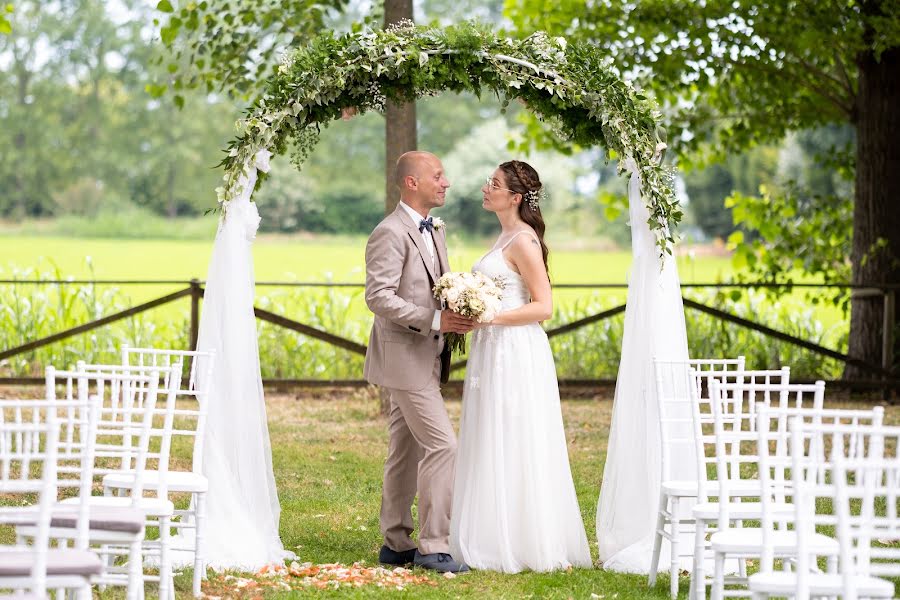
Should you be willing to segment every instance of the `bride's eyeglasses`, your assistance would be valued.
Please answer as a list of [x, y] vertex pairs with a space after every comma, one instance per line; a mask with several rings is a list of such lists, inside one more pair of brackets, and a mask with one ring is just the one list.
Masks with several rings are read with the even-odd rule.
[[509, 191], [515, 193], [517, 193], [508, 188], [501, 187], [497, 184], [492, 176], [488, 176], [486, 179], [486, 183], [491, 191], [497, 190], [502, 190]]

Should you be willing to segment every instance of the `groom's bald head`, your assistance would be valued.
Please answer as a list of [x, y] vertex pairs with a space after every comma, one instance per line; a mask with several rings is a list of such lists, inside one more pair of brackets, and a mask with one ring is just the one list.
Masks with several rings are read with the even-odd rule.
[[450, 185], [444, 173], [442, 164], [439, 158], [432, 153], [421, 151], [411, 151], [401, 155], [396, 164], [394, 181], [400, 192], [401, 201], [416, 209], [422, 209], [426, 212], [432, 208], [443, 206], [446, 190]]
[[423, 151], [411, 151], [403, 154], [397, 160], [395, 171], [395, 185], [402, 191], [406, 186], [406, 178], [410, 176], [418, 179], [422, 177], [422, 173], [429, 164], [435, 162], [440, 164], [439, 159], [434, 154]]

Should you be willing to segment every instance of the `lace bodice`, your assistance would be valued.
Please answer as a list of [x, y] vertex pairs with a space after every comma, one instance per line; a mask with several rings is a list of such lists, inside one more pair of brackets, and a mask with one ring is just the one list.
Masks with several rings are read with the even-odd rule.
[[502, 307], [504, 311], [515, 309], [530, 302], [530, 293], [522, 276], [510, 268], [503, 255], [503, 250], [520, 234], [516, 234], [502, 247], [493, 249], [481, 258], [472, 268], [472, 272], [480, 272], [494, 279], [502, 279], [505, 285], [502, 297]]

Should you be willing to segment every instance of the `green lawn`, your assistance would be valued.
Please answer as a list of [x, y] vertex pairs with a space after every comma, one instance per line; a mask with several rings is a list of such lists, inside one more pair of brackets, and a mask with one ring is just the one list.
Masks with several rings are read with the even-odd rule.
[[[267, 401], [275, 474], [282, 509], [281, 534], [285, 547], [297, 553], [299, 562], [351, 564], [361, 560], [374, 567], [381, 541], [378, 519], [383, 461], [387, 447], [386, 422], [377, 414], [378, 397], [367, 390], [350, 395], [324, 397], [317, 395], [277, 396], [270, 394]], [[435, 586], [419, 585], [406, 588], [415, 598], [481, 597], [486, 598], [591, 598], [591, 593], [608, 598], [668, 598], [668, 576], [662, 577], [654, 590], [648, 590], [645, 577], [613, 573], [597, 568], [545, 574], [504, 575], [490, 572], [476, 572], [450, 580], [432, 575]], [[563, 403], [569, 451], [574, 478], [593, 557], [597, 558], [595, 515], [611, 413], [611, 402], [592, 400], [571, 400]], [[399, 592], [369, 587], [312, 593], [326, 597], [395, 597]], [[213, 595], [228, 595], [227, 586], [215, 578], [206, 592]], [[458, 422], [461, 402], [447, 402], [454, 423]], [[301, 592], [266, 594], [272, 597], [289, 597]], [[688, 579], [682, 585], [686, 595]]]
[[[386, 423], [377, 413], [377, 396], [366, 390], [347, 395], [327, 395], [320, 393], [288, 395], [268, 394], [267, 401], [275, 474], [282, 509], [281, 534], [285, 547], [297, 553], [299, 562], [351, 564], [361, 560], [374, 567], [381, 541], [378, 520], [383, 462], [387, 446]], [[668, 574], [661, 574], [654, 589], [647, 589], [646, 577], [607, 572], [598, 567], [593, 569], [574, 569], [567, 573], [503, 575], [489, 572], [475, 572], [450, 580], [432, 575], [435, 586], [417, 585], [405, 589], [416, 598], [578, 598], [635, 599], [668, 597]], [[613, 403], [606, 399], [566, 400], [562, 405], [572, 472], [593, 557], [597, 561], [595, 518]], [[323, 597], [395, 597], [399, 592], [369, 587], [305, 593]], [[207, 594], [228, 596], [228, 586], [220, 579], [213, 578], [206, 590]], [[447, 406], [455, 425], [458, 421], [461, 402], [448, 400]], [[886, 421], [895, 424], [900, 418], [900, 408], [888, 407]], [[689, 577], [680, 578], [681, 598], [687, 597]], [[266, 597], [288, 598], [301, 592], [267, 593]], [[861, 404], [829, 403], [833, 407], [862, 408]], [[189, 589], [189, 579], [185, 574], [178, 582], [185, 592]]]
[[[0, 268], [7, 277], [13, 268], [38, 270], [44, 272], [58, 269], [61, 274], [78, 278], [125, 279], [176, 279], [205, 278], [213, 241], [83, 239], [5, 234], [0, 239]], [[295, 237], [260, 236], [252, 246], [257, 281], [285, 280], [362, 282], [364, 278], [365, 237], [342, 237], [306, 239]], [[556, 250], [551, 249], [551, 275], [556, 283], [624, 283], [630, 261], [630, 252], [602, 252], [587, 250]], [[679, 270], [683, 282], [710, 282], [720, 279], [732, 271], [728, 258], [698, 258], [678, 257]], [[448, 246], [452, 268], [466, 270], [489, 248], [485, 245], [464, 244], [451, 237]]]
[[[269, 392], [266, 397], [274, 470], [281, 508], [280, 533], [285, 547], [297, 553], [299, 562], [349, 565], [359, 562], [375, 567], [381, 540], [378, 521], [383, 463], [387, 446], [386, 422], [378, 413], [378, 396], [371, 388], [354, 392], [302, 391], [290, 394]], [[595, 515], [606, 452], [612, 406], [608, 393], [604, 397], [563, 401], [562, 406], [570, 462], [583, 519], [596, 567], [546, 574], [526, 573], [511, 575], [477, 571], [450, 580], [416, 568], [414, 575], [427, 576], [432, 584], [407, 585], [404, 592], [371, 586], [318, 591], [304, 586], [299, 578], [287, 578], [294, 591], [277, 591], [264, 587], [237, 589], [233, 578], [241, 573], [211, 574], [203, 589], [209, 597], [246, 598], [286, 598], [298, 596], [362, 598], [393, 597], [407, 593], [417, 598], [578, 598], [635, 599], [668, 597], [668, 574], [661, 573], [656, 586], [649, 590], [644, 576], [605, 572], [597, 562]], [[191, 571], [187, 569], [176, 576], [177, 598], [190, 598]], [[828, 408], [871, 408], [871, 404], [845, 402], [830, 394]], [[900, 406], [886, 406], [885, 423], [900, 424]], [[462, 403], [451, 398], [446, 404], [454, 424], [458, 423]], [[98, 594], [101, 599], [117, 600], [124, 596], [120, 587]], [[680, 577], [681, 598], [686, 598], [689, 578]], [[0, 527], [0, 543], [11, 542], [11, 533]], [[176, 456], [187, 450], [178, 444], [173, 448]], [[16, 393], [39, 394], [38, 388]], [[155, 596], [155, 590], [148, 586], [148, 597]], [[187, 499], [181, 497], [175, 504], [184, 505]]]

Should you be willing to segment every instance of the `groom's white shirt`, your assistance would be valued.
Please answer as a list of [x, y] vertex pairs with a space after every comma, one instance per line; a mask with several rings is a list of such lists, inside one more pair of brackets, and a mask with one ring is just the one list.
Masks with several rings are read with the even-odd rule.
[[[424, 228], [420, 233], [433, 262], [435, 259], [435, 248], [432, 233]], [[420, 214], [400, 200], [399, 205], [406, 211], [413, 221], [417, 225], [423, 218]], [[435, 331], [440, 331], [440, 310], [436, 310], [432, 322], [431, 330]]]

